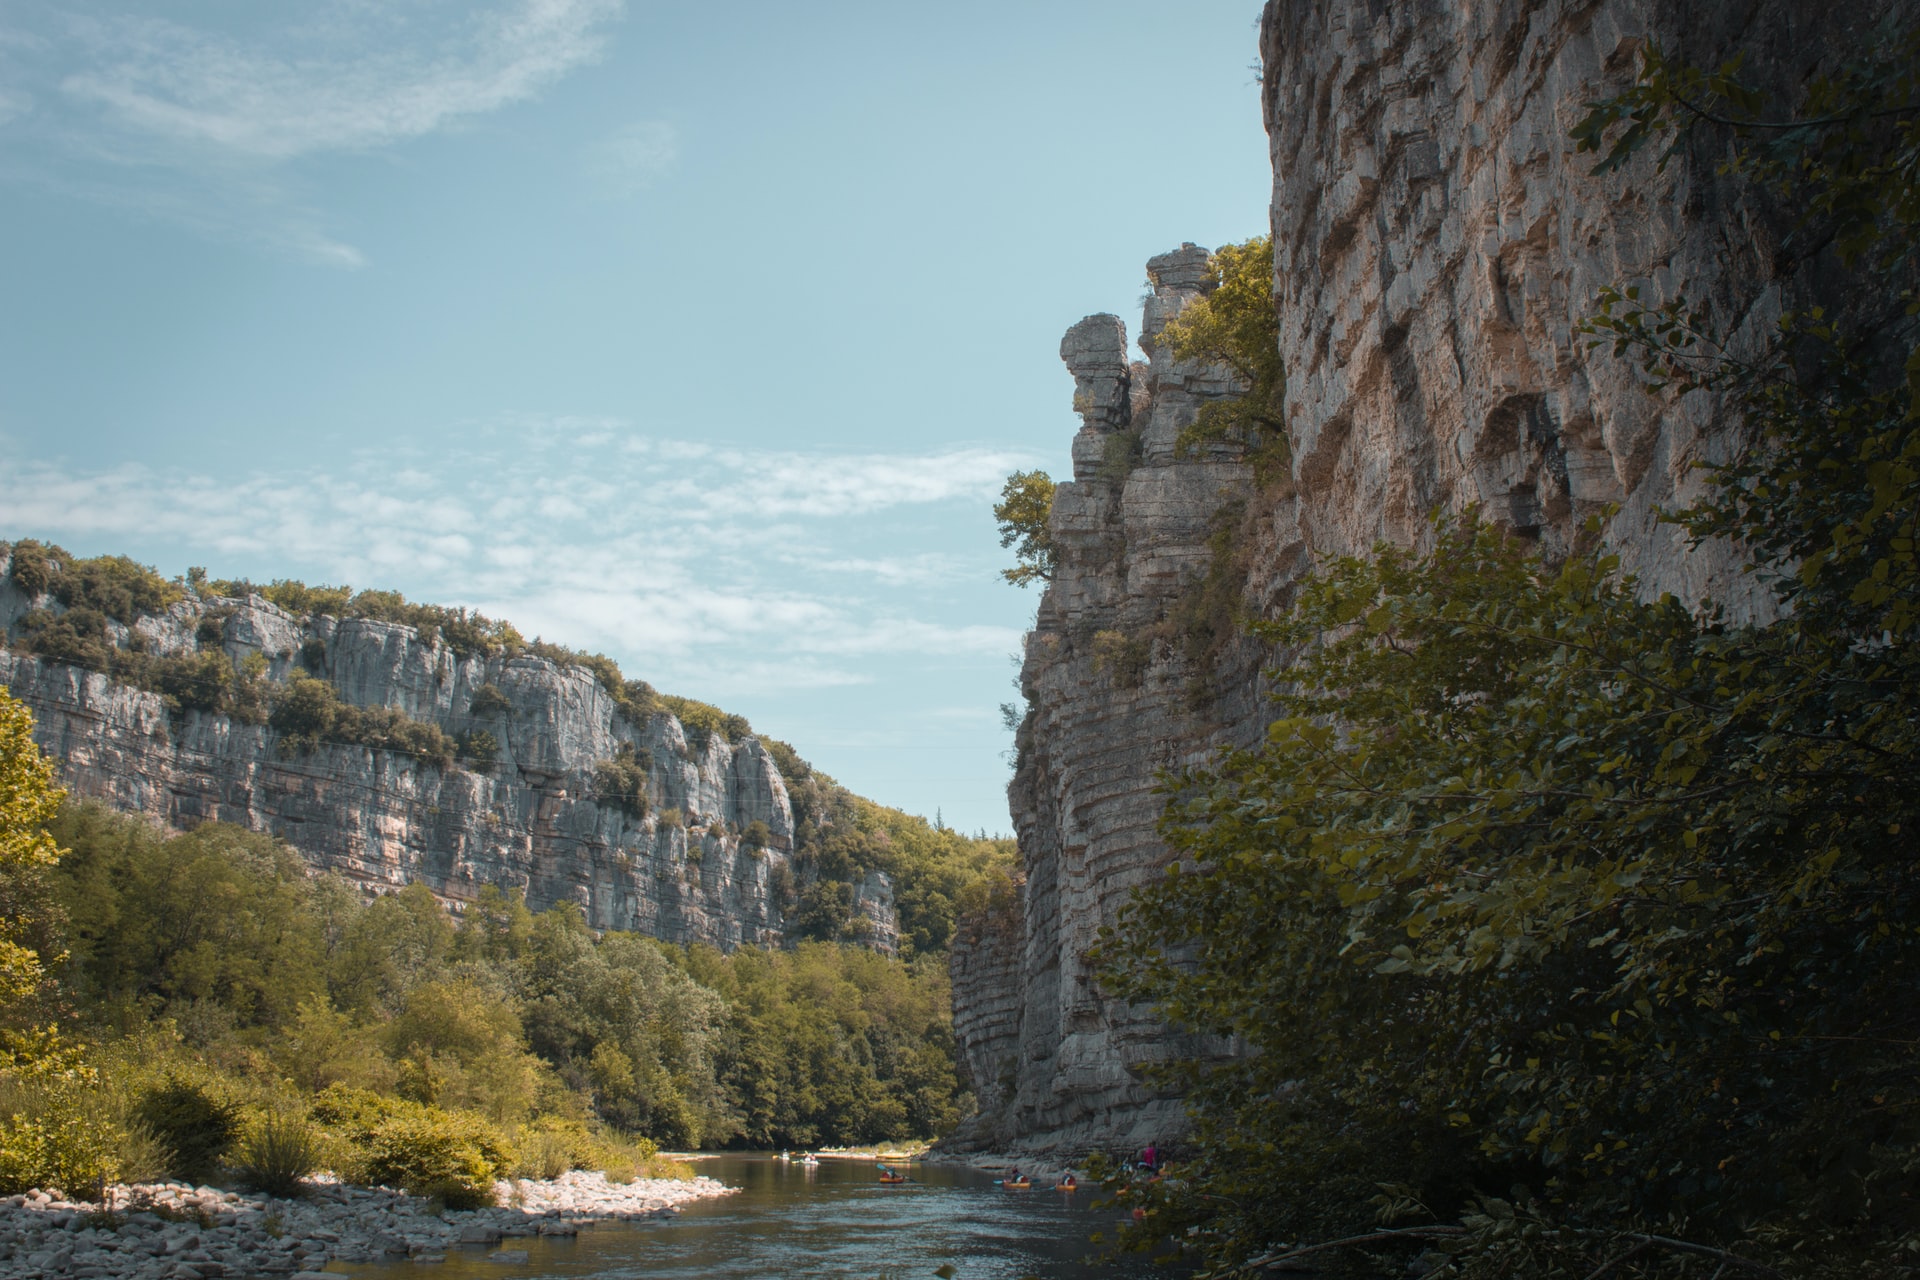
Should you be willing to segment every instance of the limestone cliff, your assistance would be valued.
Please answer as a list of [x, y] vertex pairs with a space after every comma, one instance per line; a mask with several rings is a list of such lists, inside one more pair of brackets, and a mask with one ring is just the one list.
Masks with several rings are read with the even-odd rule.
[[1821, 297], [1819, 262], [1793, 244], [1783, 220], [1717, 177], [1715, 140], [1703, 135], [1659, 170], [1652, 155], [1602, 179], [1568, 136], [1591, 102], [1626, 86], [1647, 41], [1709, 66], [1740, 50], [1765, 88], [1790, 91], [1884, 5], [1843, 11], [1798, 0], [1671, 4], [1648, 0], [1542, 0], [1494, 5], [1346, 0], [1271, 0], [1261, 22], [1262, 98], [1274, 172], [1271, 216], [1281, 351], [1287, 371], [1291, 480], [1256, 487], [1249, 467], [1221, 449], [1200, 460], [1174, 457], [1173, 438], [1206, 399], [1236, 390], [1219, 370], [1181, 367], [1153, 347], [1157, 329], [1195, 295], [1206, 254], [1190, 246], [1152, 261], [1142, 338], [1151, 360], [1130, 365], [1121, 321], [1097, 315], [1073, 327], [1062, 346], [1085, 423], [1073, 442], [1074, 482], [1059, 488], [1050, 525], [1060, 558], [1028, 639], [1022, 681], [1029, 702], [1010, 799], [1028, 879], [1018, 938], [976, 927], [953, 951], [957, 1027], [983, 1106], [957, 1143], [1024, 1152], [1127, 1146], [1178, 1131], [1180, 1105], [1145, 1085], [1140, 1069], [1157, 1059], [1227, 1048], [1188, 1043], [1098, 992], [1083, 955], [1133, 887], [1162, 869], [1157, 776], [1260, 734], [1262, 656], [1246, 641], [1194, 645], [1198, 597], [1227, 588], [1249, 615], [1274, 614], [1316, 556], [1423, 542], [1431, 513], [1478, 507], [1553, 555], [1566, 551], [1589, 516], [1610, 517], [1602, 533], [1646, 586], [1755, 616], [1767, 608], [1730, 547], [1692, 549], [1657, 514], [1695, 492], [1699, 463], [1740, 445], [1738, 426], [1711, 396], [1655, 397], [1609, 351], [1591, 351], [1577, 329], [1603, 284], [1641, 282], [1656, 299], [1685, 292], [1739, 348], [1763, 342], [1781, 311]]
[[[396, 752], [334, 742], [296, 743], [269, 723], [170, 707], [162, 696], [76, 665], [0, 649], [0, 683], [33, 709], [41, 747], [59, 759], [63, 783], [73, 792], [181, 828], [216, 819], [282, 836], [316, 865], [378, 890], [419, 881], [456, 906], [489, 885], [521, 890], [536, 910], [561, 901], [577, 902], [592, 925], [729, 948], [784, 938], [779, 888], [795, 838], [793, 811], [780, 769], [759, 739], [691, 734], [672, 713], [629, 716], [588, 669], [538, 657], [464, 652], [412, 626], [363, 618], [294, 617], [257, 594], [242, 599], [184, 599], [127, 627], [109, 620], [110, 640], [158, 656], [222, 653], [238, 670], [251, 664], [262, 680], [283, 686], [300, 666], [329, 681], [342, 703], [388, 709], [455, 734], [485, 729], [499, 749], [492, 760], [443, 764]], [[644, 804], [611, 802], [597, 787], [595, 767], [620, 755], [623, 745], [645, 766]], [[9, 573], [12, 555], [0, 548], [0, 636], [14, 636], [30, 610], [60, 611], [51, 595], [29, 599]], [[888, 950], [897, 935], [889, 883], [875, 872], [855, 892], [875, 944]], [[766, 824], [764, 842], [743, 834], [755, 822]]]
[[[1100, 995], [1083, 955], [1134, 887], [1159, 870], [1165, 854], [1154, 833], [1161, 805], [1153, 787], [1159, 771], [1196, 763], [1258, 722], [1258, 651], [1228, 634], [1216, 653], [1196, 643], [1195, 628], [1222, 622], [1193, 614], [1194, 588], [1214, 563], [1218, 534], [1245, 526], [1291, 528], [1295, 517], [1287, 494], [1256, 493], [1251, 467], [1227, 448], [1199, 458], [1179, 456], [1176, 439], [1205, 402], [1240, 390], [1226, 369], [1176, 361], [1156, 339], [1166, 320], [1202, 293], [1209, 251], [1188, 245], [1148, 262], [1151, 285], [1140, 338], [1150, 360], [1130, 364], [1125, 326], [1113, 315], [1091, 316], [1070, 329], [1061, 347], [1083, 423], [1073, 442], [1074, 477], [1055, 491], [1051, 523], [1057, 563], [1027, 640], [1021, 680], [1028, 702], [1009, 799], [1026, 877], [1023, 899], [1010, 915], [970, 922], [952, 948], [956, 1029], [982, 1111], [952, 1142], [961, 1147], [1076, 1149], [1099, 1144], [1140, 1144], [1178, 1129], [1179, 1099], [1158, 1095], [1139, 1079], [1143, 1066], [1206, 1048], [1171, 1036], [1160, 1023]], [[1261, 550], [1262, 572], [1285, 574], [1298, 550], [1269, 545]]]

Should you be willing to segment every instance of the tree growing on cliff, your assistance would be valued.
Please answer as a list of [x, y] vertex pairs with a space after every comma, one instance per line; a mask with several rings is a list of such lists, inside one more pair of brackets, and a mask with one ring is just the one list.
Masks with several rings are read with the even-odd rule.
[[1055, 558], [1049, 524], [1056, 485], [1047, 473], [1039, 470], [1015, 472], [1009, 476], [993, 509], [1001, 533], [1000, 546], [1014, 548], [1016, 566], [1000, 572], [1013, 585], [1023, 586], [1052, 580]]
[[1920, 555], [1920, 357], [1908, 280], [1920, 217], [1920, 35], [1904, 35], [1885, 56], [1814, 85], [1804, 123], [1768, 121], [1731, 77], [1679, 74], [1652, 55], [1641, 85], [1588, 139], [1625, 120], [1644, 144], [1678, 117], [1735, 129], [1736, 168], [1794, 199], [1810, 244], [1832, 243], [1860, 286], [1857, 316], [1788, 316], [1769, 357], [1735, 361], [1683, 299], [1652, 307], [1627, 288], [1607, 293], [1589, 331], [1669, 392], [1715, 387], [1743, 411], [1756, 447], [1715, 471], [1709, 496], [1678, 517], [1695, 537], [1744, 541], [1791, 609], [1770, 627], [1740, 627], [1640, 593], [1599, 550], [1551, 567], [1474, 518], [1443, 528], [1430, 554], [1389, 549], [1327, 566], [1271, 637], [1296, 658], [1263, 747], [1180, 780], [1164, 828], [1181, 861], [1140, 894], [1102, 944], [1105, 982], [1187, 1027], [1241, 1039], [1250, 1052], [1216, 1069], [1186, 1068], [1199, 1153], [1182, 1182], [1143, 1188], [1151, 1236], [1206, 1222], [1223, 1267], [1309, 1256], [1445, 1251], [1430, 1263], [1459, 1276], [1911, 1275], [1920, 1243], [1920, 1018], [1910, 994], [1920, 983]]
[[1284, 414], [1286, 382], [1279, 347], [1278, 315], [1273, 294], [1274, 254], [1269, 236], [1218, 248], [1209, 261], [1210, 289], [1171, 319], [1161, 331], [1158, 342], [1169, 347], [1177, 360], [1227, 365], [1246, 387], [1240, 395], [1203, 404], [1196, 421], [1182, 431], [1176, 444], [1183, 453], [1198, 453], [1208, 442], [1236, 440], [1249, 447], [1258, 462], [1285, 463], [1286, 445]]

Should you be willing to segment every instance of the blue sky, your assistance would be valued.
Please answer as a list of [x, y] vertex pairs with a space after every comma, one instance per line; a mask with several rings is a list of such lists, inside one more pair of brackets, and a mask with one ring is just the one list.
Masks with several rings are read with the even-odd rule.
[[1070, 323], [1099, 310], [1137, 321], [1145, 258], [1188, 240], [1211, 245], [1264, 231], [1269, 178], [1255, 82], [1257, 1], [643, 4], [607, 0], [319, 0], [298, 6], [227, 0], [7, 2], [0, 25], [0, 536], [50, 538], [79, 553], [126, 552], [163, 571], [376, 585], [513, 619], [525, 632], [614, 655], [629, 674], [743, 714], [864, 795], [970, 829], [1006, 830], [1007, 733], [999, 722], [1036, 597], [1003, 584], [990, 504], [1007, 471], [1036, 464], [1061, 475], [1075, 421], [1056, 345]]

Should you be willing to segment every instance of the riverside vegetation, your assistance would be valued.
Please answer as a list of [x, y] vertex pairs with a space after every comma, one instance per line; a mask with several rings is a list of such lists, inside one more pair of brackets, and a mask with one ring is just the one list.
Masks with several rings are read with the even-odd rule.
[[[454, 917], [421, 885], [372, 899], [336, 877], [312, 874], [295, 850], [270, 837], [214, 823], [177, 835], [93, 805], [64, 801], [32, 741], [30, 712], [0, 693], [0, 1195], [38, 1186], [85, 1198], [118, 1181], [227, 1175], [260, 1190], [285, 1194], [316, 1169], [413, 1191], [453, 1206], [492, 1203], [496, 1179], [603, 1169], [610, 1179], [685, 1171], [658, 1156], [659, 1146], [807, 1146], [930, 1138], [955, 1125], [970, 1103], [955, 1060], [944, 955], [957, 913], [1011, 861], [1011, 841], [967, 836], [852, 795], [779, 743], [768, 743], [788, 782], [799, 836], [780, 883], [794, 945], [787, 950], [680, 948], [628, 933], [594, 934], [571, 904], [533, 914], [518, 897], [489, 890]], [[588, 667], [632, 715], [672, 711], [694, 736], [750, 733], [743, 718], [624, 679], [610, 660], [520, 638], [509, 624], [384, 593], [208, 581], [200, 571], [173, 583], [122, 557], [83, 558], [24, 541], [12, 546], [15, 582], [62, 605], [23, 618], [20, 646], [161, 691], [174, 714], [221, 713], [275, 726], [287, 751], [310, 739], [352, 741], [448, 767], [472, 746], [397, 713], [344, 705], [323, 678], [301, 672], [279, 684], [214, 650], [170, 658], [144, 652], [130, 624], [191, 592], [213, 602], [257, 589], [287, 609], [357, 612], [435, 629], [450, 644], [506, 648]], [[876, 867], [894, 877], [901, 933], [898, 958], [866, 949], [852, 886]], [[609, 802], [645, 805], [643, 761], [606, 761], [595, 776]]]
[[1563, 1277], [1913, 1276], [1920, 1270], [1920, 755], [1920, 554], [1920, 356], [1914, 231], [1920, 222], [1920, 31], [1887, 32], [1878, 52], [1811, 84], [1797, 113], [1771, 113], [1730, 66], [1704, 73], [1646, 51], [1636, 87], [1595, 107], [1573, 135], [1609, 169], [1656, 141], [1717, 149], [1728, 172], [1795, 223], [1787, 246], [1847, 283], [1847, 308], [1785, 315], [1767, 352], [1736, 356], [1686, 300], [1609, 288], [1585, 328], [1596, 349], [1637, 363], [1655, 396], [1715, 390], [1743, 413], [1749, 448], [1712, 472], [1704, 498], [1671, 516], [1694, 537], [1742, 544], [1781, 605], [1778, 620], [1754, 626], [1643, 594], [1596, 543], [1554, 564], [1472, 512], [1438, 524], [1431, 548], [1322, 563], [1283, 619], [1254, 627], [1276, 650], [1277, 713], [1261, 746], [1169, 780], [1164, 833], [1178, 860], [1134, 898], [1094, 956], [1108, 989], [1240, 1048], [1232, 1057], [1168, 1067], [1195, 1119], [1188, 1159], [1161, 1180], [1113, 1177], [1145, 1215], [1126, 1241], [1198, 1240], [1216, 1277], [1292, 1263], [1360, 1274]]

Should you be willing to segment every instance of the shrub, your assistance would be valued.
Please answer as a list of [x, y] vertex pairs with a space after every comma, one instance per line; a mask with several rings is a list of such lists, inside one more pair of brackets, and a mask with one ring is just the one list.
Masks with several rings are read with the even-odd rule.
[[324, 1139], [303, 1117], [287, 1112], [267, 1112], [248, 1130], [239, 1147], [236, 1169], [246, 1184], [266, 1194], [287, 1197], [300, 1194], [304, 1190], [303, 1179], [323, 1166]]
[[15, 546], [12, 574], [17, 581], [32, 594], [48, 591], [66, 607], [92, 609], [125, 625], [132, 625], [140, 616], [160, 613], [184, 595], [180, 587], [161, 578], [154, 570], [123, 556], [103, 556], [79, 560], [58, 546], [44, 546], [25, 540]]
[[693, 699], [660, 694], [658, 702], [680, 721], [690, 744], [698, 751], [704, 751], [712, 738], [717, 735], [724, 740], [737, 741], [751, 735], [751, 726], [746, 718], [725, 712], [715, 706]]
[[743, 841], [751, 847], [763, 848], [769, 845], [772, 839], [772, 833], [767, 823], [762, 820], [756, 819], [747, 824], [742, 834]]
[[648, 808], [648, 785], [652, 761], [649, 751], [621, 742], [613, 759], [597, 763], [594, 769], [592, 793], [595, 800], [620, 806], [636, 818], [644, 816]]
[[500, 743], [494, 734], [484, 729], [475, 729], [462, 734], [458, 740], [458, 754], [460, 758], [481, 766], [489, 766], [495, 762], [500, 752]]
[[183, 655], [157, 659], [150, 665], [148, 684], [164, 698], [170, 710], [195, 710], [213, 713], [223, 710], [235, 679], [231, 666], [223, 654], [213, 652], [196, 655]]
[[514, 703], [498, 688], [489, 682], [480, 686], [471, 697], [468, 712], [470, 716], [483, 719], [511, 713]]
[[398, 1115], [381, 1122], [367, 1133], [364, 1143], [364, 1170], [369, 1181], [403, 1188], [411, 1193], [439, 1199], [450, 1208], [479, 1208], [494, 1204], [494, 1179], [513, 1165], [508, 1145], [492, 1127], [474, 1115], [423, 1108], [418, 1113]]
[[284, 733], [283, 750], [296, 753], [313, 750], [323, 740], [406, 754], [442, 769], [450, 766], [459, 749], [457, 742], [437, 726], [415, 720], [396, 708], [360, 707], [340, 701], [331, 683], [296, 669], [287, 688], [276, 698], [267, 722]]
[[167, 1170], [171, 1176], [200, 1183], [211, 1176], [242, 1130], [239, 1108], [196, 1083], [171, 1075], [164, 1082], [143, 1092], [133, 1112], [168, 1152]]
[[570, 1144], [565, 1136], [551, 1131], [542, 1130], [523, 1133], [514, 1168], [515, 1176], [550, 1181], [559, 1177], [574, 1167]]
[[37, 1187], [56, 1190], [71, 1198], [92, 1198], [104, 1184], [158, 1176], [165, 1169], [165, 1152], [148, 1129], [128, 1116], [121, 1099], [91, 1080], [91, 1072], [38, 1079], [0, 1078], [0, 1194], [17, 1194]]
[[798, 754], [790, 744], [780, 740], [762, 737], [761, 741], [785, 781], [791, 785], [805, 780], [811, 776], [812, 768]]
[[31, 539], [23, 539], [13, 545], [10, 566], [10, 575], [19, 588], [30, 598], [44, 594], [50, 588], [55, 570], [48, 548]]
[[337, 1085], [323, 1092], [312, 1105], [312, 1116], [335, 1131], [351, 1154], [354, 1174], [366, 1182], [402, 1188], [413, 1194], [435, 1198], [450, 1208], [477, 1208], [494, 1204], [494, 1181], [517, 1164], [515, 1149], [490, 1123], [473, 1113], [455, 1112]]

